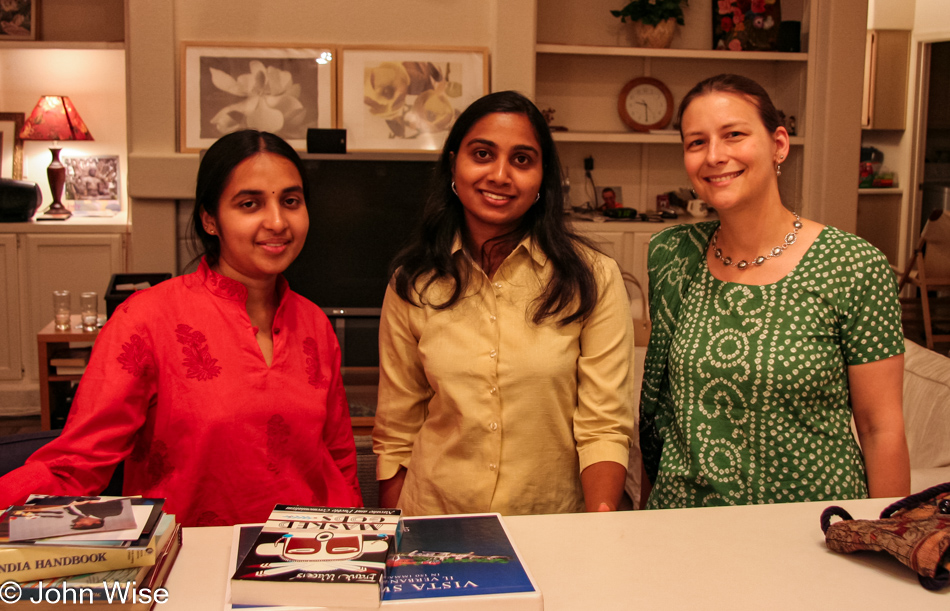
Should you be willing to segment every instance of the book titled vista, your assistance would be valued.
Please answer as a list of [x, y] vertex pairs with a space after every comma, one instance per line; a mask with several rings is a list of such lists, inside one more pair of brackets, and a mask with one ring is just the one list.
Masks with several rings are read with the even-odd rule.
[[397, 509], [336, 508], [277, 505], [245, 557], [240, 559], [231, 580], [231, 600], [234, 605], [274, 605], [378, 607], [386, 572], [386, 559], [397, 543], [401, 511]]

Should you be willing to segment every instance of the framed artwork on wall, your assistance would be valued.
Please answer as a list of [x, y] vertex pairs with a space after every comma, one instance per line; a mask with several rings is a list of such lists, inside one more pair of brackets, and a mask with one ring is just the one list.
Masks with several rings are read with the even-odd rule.
[[99, 155], [97, 156], [79, 156], [65, 157], [61, 160], [66, 169], [65, 205], [77, 214], [100, 215], [107, 216], [115, 214], [121, 210], [119, 198], [120, 186], [119, 159], [118, 155]]
[[201, 44], [184, 42], [181, 48], [180, 152], [195, 152], [206, 148], [223, 135], [244, 129], [254, 129], [275, 133], [300, 151], [306, 151], [306, 133], [308, 128], [331, 128], [335, 126], [335, 54], [333, 48], [311, 45], [282, 44], [277, 45]]
[[339, 124], [347, 130], [347, 149], [353, 151], [439, 151], [455, 119], [468, 105], [488, 92], [488, 51], [484, 47], [448, 48], [354, 46], [342, 48], [340, 61]]
[[23, 155], [23, 143], [19, 136], [25, 117], [24, 113], [0, 113], [0, 178], [5, 178], [18, 180], [22, 178]]
[[36, 8], [37, 0], [3, 0], [0, 4], [0, 40], [36, 40], [36, 34], [35, 17], [37, 13]]

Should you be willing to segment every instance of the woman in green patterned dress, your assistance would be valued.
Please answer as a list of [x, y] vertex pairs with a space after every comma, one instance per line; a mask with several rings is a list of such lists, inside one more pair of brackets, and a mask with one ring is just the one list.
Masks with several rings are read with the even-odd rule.
[[[746, 504], [907, 495], [909, 491], [909, 463], [902, 416], [903, 337], [894, 276], [884, 256], [864, 239], [800, 217], [782, 205], [778, 183], [790, 146], [781, 116], [762, 87], [741, 75], [720, 75], [699, 83], [682, 101], [677, 122], [684, 142], [684, 164], [696, 193], [718, 211], [719, 221], [677, 226], [657, 234], [650, 243], [649, 264], [651, 314], [654, 326], [648, 350], [641, 406], [641, 438], [650, 508]], [[850, 431], [853, 415], [861, 447]]]

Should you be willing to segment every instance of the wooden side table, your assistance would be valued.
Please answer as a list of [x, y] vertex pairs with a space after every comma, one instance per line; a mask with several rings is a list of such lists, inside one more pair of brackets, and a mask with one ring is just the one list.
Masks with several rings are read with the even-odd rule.
[[43, 430], [51, 430], [51, 397], [64, 395], [71, 382], [81, 380], [81, 375], [55, 375], [55, 369], [49, 365], [50, 355], [61, 349], [68, 348], [70, 342], [94, 342], [98, 334], [98, 329], [93, 332], [84, 332], [81, 328], [81, 315], [71, 315], [71, 329], [67, 331], [57, 331], [52, 321], [40, 330], [37, 335], [38, 360], [39, 364], [39, 380], [41, 411], [41, 426]]

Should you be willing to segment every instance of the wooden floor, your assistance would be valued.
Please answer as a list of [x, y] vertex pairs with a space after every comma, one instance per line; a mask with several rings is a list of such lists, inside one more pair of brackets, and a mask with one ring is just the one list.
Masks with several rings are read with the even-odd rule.
[[[919, 300], [902, 299], [903, 312], [902, 320], [905, 336], [921, 345], [926, 345]], [[0, 417], [0, 436], [39, 431], [41, 430], [40, 421], [40, 415], [21, 417]], [[935, 299], [932, 304], [935, 326], [939, 332], [950, 333], [950, 298]], [[935, 343], [934, 349], [938, 352], [945, 355], [950, 351], [950, 342]]]

